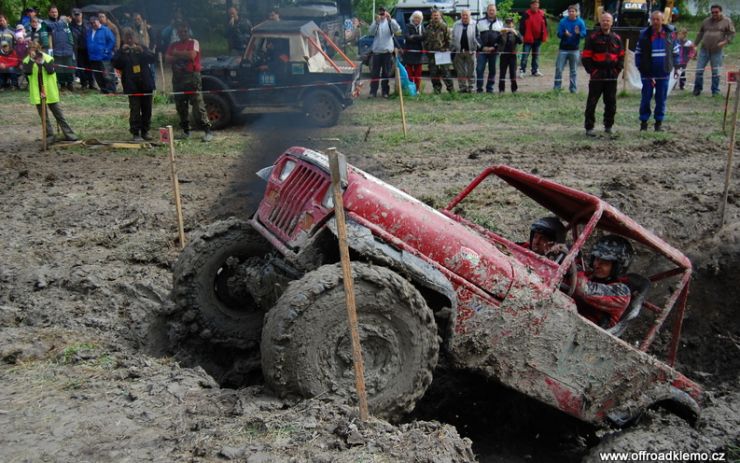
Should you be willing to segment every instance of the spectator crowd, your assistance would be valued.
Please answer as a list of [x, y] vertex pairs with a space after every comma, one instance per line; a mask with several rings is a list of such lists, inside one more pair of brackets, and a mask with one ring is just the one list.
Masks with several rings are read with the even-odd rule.
[[[526, 78], [528, 64], [532, 77], [542, 77], [539, 59], [541, 45], [548, 40], [547, 22], [538, 0], [531, 0], [529, 9], [524, 12], [516, 29], [512, 18], [498, 19], [496, 4], [489, 4], [484, 15], [476, 21], [469, 10], [463, 9], [458, 20], [449, 28], [440, 11], [433, 9], [428, 23], [424, 22], [423, 12], [419, 11], [413, 13], [408, 24], [402, 27], [381, 7], [368, 31], [374, 37], [370, 59], [371, 81], [369, 97], [375, 98], [380, 83], [383, 98], [388, 96], [388, 83], [393, 53], [399, 53], [413, 83], [420, 89], [422, 63], [427, 62], [433, 93], [442, 93], [442, 82], [449, 93], [455, 92], [451, 70], [455, 71], [458, 93], [493, 93], [496, 80], [496, 65], [499, 64], [498, 89], [503, 94], [508, 80], [512, 93], [518, 90], [516, 67], [518, 63], [518, 78]], [[639, 116], [641, 130], [647, 130], [649, 118], [654, 117], [654, 130], [662, 132], [670, 77], [675, 77], [681, 90], [686, 87], [686, 72], [690, 59], [698, 58], [693, 94], [698, 96], [702, 92], [704, 68], [710, 63], [712, 72], [712, 95], [719, 94], [719, 75], [724, 55], [722, 50], [735, 36], [733, 21], [723, 15], [721, 5], [711, 5], [711, 17], [703, 21], [695, 42], [689, 41], [686, 29], [677, 30], [667, 22], [659, 10], [650, 15], [650, 25], [641, 31], [635, 51], [635, 63], [641, 77], [642, 89]], [[595, 29], [589, 32], [585, 23], [579, 16], [579, 8], [575, 4], [568, 7], [567, 14], [559, 22], [557, 29], [559, 44], [555, 65], [553, 89], [559, 92], [563, 87], [563, 70], [568, 66], [568, 91], [577, 93], [578, 67], [582, 65], [590, 77], [584, 124], [587, 136], [594, 136], [594, 113], [599, 100], [603, 98], [605, 108], [604, 127], [607, 134], [612, 133], [616, 106], [617, 80], [624, 69], [625, 45], [621, 37], [611, 29], [615, 20], [609, 12], [602, 14]], [[398, 40], [401, 36], [405, 39], [402, 46]]]
[[[35, 8], [27, 8], [14, 26], [0, 13], [0, 90], [18, 89], [24, 84], [28, 86], [32, 104], [42, 107], [53, 102], [53, 115], [64, 122], [59, 100], [59, 90], [74, 91], [76, 82], [80, 89], [97, 90], [104, 94], [116, 93], [119, 81], [129, 100], [130, 111], [129, 124], [135, 141], [149, 139], [157, 53], [161, 53], [173, 70], [172, 82], [183, 138], [190, 137], [189, 106], [205, 129], [204, 142], [213, 139], [201, 92], [200, 46], [179, 10], [175, 10], [172, 22], [155, 36], [141, 13], [129, 14], [126, 23], [117, 25], [103, 12], [83, 17], [83, 11], [75, 7], [65, 16], [53, 4], [43, 19]], [[476, 21], [468, 10], [462, 10], [459, 19], [449, 28], [440, 11], [433, 9], [428, 23], [420, 11], [413, 12], [404, 28], [381, 6], [369, 27], [372, 42], [370, 97], [389, 97], [393, 55], [400, 52], [411, 81], [420, 89], [422, 65], [427, 63], [434, 93], [454, 92], [453, 68], [459, 93], [493, 93], [497, 80], [499, 93], [504, 93], [508, 81], [511, 93], [518, 90], [517, 78], [528, 76], [541, 77], [539, 57], [541, 45], [548, 40], [547, 22], [537, 0], [532, 0], [516, 28], [512, 18], [498, 19], [496, 4], [488, 5], [485, 14]], [[721, 5], [711, 5], [711, 16], [704, 21], [694, 42], [688, 39], [686, 29], [677, 31], [657, 11], [652, 14], [650, 26], [641, 31], [634, 57], [643, 83], [639, 117], [641, 130], [646, 130], [652, 116], [656, 132], [662, 130], [670, 75], [678, 78], [680, 90], [685, 88], [687, 67], [690, 59], [698, 59], [693, 95], [702, 93], [704, 67], [711, 65], [711, 93], [719, 94], [719, 71], [722, 65], [724, 47], [733, 39], [735, 31], [731, 20], [723, 16]], [[559, 42], [553, 86], [556, 91], [563, 87], [563, 70], [568, 66], [568, 91], [576, 93], [578, 68], [582, 64], [590, 77], [585, 115], [586, 135], [594, 135], [594, 113], [599, 99], [604, 101], [604, 129], [611, 134], [616, 110], [617, 78], [624, 68], [624, 45], [620, 37], [612, 31], [613, 17], [605, 12], [593, 31], [588, 31], [576, 5], [571, 5], [557, 27]], [[253, 25], [234, 8], [228, 8], [225, 33], [230, 52], [243, 55]], [[359, 24], [356, 19], [345, 26], [352, 37]], [[267, 20], [280, 21], [279, 11], [271, 10]]]

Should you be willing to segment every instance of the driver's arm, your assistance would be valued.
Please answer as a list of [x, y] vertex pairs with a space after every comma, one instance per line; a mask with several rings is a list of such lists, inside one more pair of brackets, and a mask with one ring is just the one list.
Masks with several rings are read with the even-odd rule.
[[629, 287], [624, 283], [617, 281], [610, 283], [600, 283], [592, 281], [586, 276], [584, 272], [579, 272], [577, 276], [576, 287], [574, 296], [596, 311], [609, 315], [613, 325], [616, 322], [629, 305], [631, 298], [631, 293]]

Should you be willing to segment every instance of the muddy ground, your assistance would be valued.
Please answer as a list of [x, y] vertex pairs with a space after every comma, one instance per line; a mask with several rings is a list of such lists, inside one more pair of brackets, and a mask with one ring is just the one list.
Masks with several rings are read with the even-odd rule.
[[[723, 451], [739, 459], [740, 399], [740, 330], [737, 319], [740, 258], [740, 171], [735, 167], [725, 227], [718, 227], [717, 216], [727, 144], [717, 132], [717, 117], [700, 118], [663, 136], [640, 135], [631, 127], [618, 139], [583, 140], [580, 128], [558, 120], [540, 127], [521, 112], [492, 126], [542, 134], [540, 142], [490, 136], [488, 122], [461, 126], [453, 120], [413, 121], [411, 143], [399, 141], [394, 102], [361, 101], [343, 114], [339, 127], [323, 131], [294, 129], [301, 117], [249, 117], [243, 125], [219, 134], [220, 142], [207, 148], [195, 140], [183, 145], [179, 165], [187, 232], [228, 215], [247, 218], [259, 199], [261, 183], [252, 173], [270, 163], [285, 147], [296, 144], [322, 149], [336, 144], [354, 164], [432, 204], [443, 205], [487, 164], [506, 163], [602, 196], [691, 256], [696, 270], [676, 368], [704, 385], [710, 398], [696, 428], [661, 412], [650, 412], [635, 433], [595, 430], [474, 375], [441, 370], [412, 417], [396, 426], [374, 419], [362, 425], [353, 409], [324, 397], [299, 402], [276, 399], [259, 382], [244, 388], [220, 387], [210, 364], [196, 365], [175, 354], [168, 342], [166, 318], [170, 311], [171, 267], [179, 252], [165, 149], [138, 151], [58, 148], [40, 152], [34, 112], [22, 100], [13, 100], [2, 118], [6, 136], [0, 140], [0, 241], [0, 429], [0, 456], [3, 461], [332, 461], [507, 462], [596, 460], [598, 449]], [[513, 208], [513, 216], [493, 208], [501, 232], [522, 233], [515, 204], [495, 204]], [[675, 113], [713, 110], [707, 96], [696, 110], [696, 101], [685, 97], [675, 102]], [[439, 131], [460, 139], [457, 148], [439, 144], [434, 137]], [[410, 105], [410, 111], [434, 113], [435, 100]], [[125, 122], [125, 109], [97, 110]], [[112, 137], [107, 131], [90, 129], [82, 135]], [[85, 97], [74, 96], [70, 107], [84, 107]], [[501, 100], [508, 106], [518, 106], [518, 100]], [[76, 114], [73, 124], [90, 116]]]

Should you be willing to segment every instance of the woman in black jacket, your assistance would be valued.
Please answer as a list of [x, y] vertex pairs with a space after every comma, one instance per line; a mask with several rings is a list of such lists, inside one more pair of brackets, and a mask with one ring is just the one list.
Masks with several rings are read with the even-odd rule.
[[156, 61], [155, 55], [147, 48], [142, 46], [137, 42], [136, 35], [132, 29], [127, 28], [122, 31], [122, 45], [112, 58], [112, 65], [121, 72], [122, 85], [125, 94], [129, 95], [129, 101], [130, 113], [129, 122], [134, 141], [152, 140], [149, 134], [151, 120], [153, 93], [155, 86], [150, 67]]
[[423, 46], [422, 43], [424, 30], [423, 21], [423, 14], [419, 11], [414, 11], [410, 17], [410, 21], [405, 34], [405, 51], [403, 56], [404, 66], [406, 67], [410, 81], [415, 84], [418, 92], [420, 92], [422, 69]]

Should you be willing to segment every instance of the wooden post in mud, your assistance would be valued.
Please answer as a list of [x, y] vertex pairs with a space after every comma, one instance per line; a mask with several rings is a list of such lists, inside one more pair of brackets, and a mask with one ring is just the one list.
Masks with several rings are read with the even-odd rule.
[[403, 90], [401, 83], [400, 72], [398, 68], [397, 61], [395, 62], [396, 70], [396, 83], [399, 96], [401, 117], [402, 117], [402, 123], [404, 138], [408, 137], [407, 136], [407, 125], [405, 109], [404, 107]]
[[175, 199], [176, 210], [180, 248], [185, 249], [186, 241], [184, 230], [184, 225], [181, 201], [179, 185], [175, 162], [174, 141], [173, 127], [169, 125], [164, 128], [160, 128], [160, 141], [169, 145], [169, 158], [173, 191]]
[[[735, 88], [735, 97], [729, 148], [725, 172], [725, 180], [724, 187], [720, 209], [720, 227], [724, 226], [725, 222], [725, 211], [727, 202], [732, 169], [734, 151], [736, 139], [738, 116], [738, 103], [740, 99], [740, 86], [736, 83]], [[740, 72], [734, 72], [736, 82], [740, 79]]]
[[41, 109], [42, 131], [42, 150], [45, 151], [48, 149], [47, 139], [48, 135], [47, 130], [47, 107], [46, 100], [45, 96], [41, 96]]
[[[723, 133], [726, 133], [726, 123], [729, 100], [731, 92], [732, 83], [737, 83], [736, 81], [734, 82], [729, 77], [728, 79], [727, 90], [724, 107], [723, 122], [722, 127]], [[731, 72], [728, 76], [734, 75]]]
[[166, 80], [164, 71], [164, 67], [162, 53], [158, 53], [159, 61], [159, 66], [162, 84], [162, 90], [161, 88], [162, 93], [167, 93], [166, 88]]
[[347, 233], [342, 194], [342, 178], [346, 176], [346, 164], [342, 155], [342, 164], [345, 175], [343, 176], [340, 171], [340, 156], [334, 147], [327, 149], [330, 165], [335, 216], [337, 228], [343, 278], [346, 300], [348, 319], [352, 348], [352, 352], [359, 406], [360, 419], [366, 422], [368, 418], [368, 408], [364, 378], [364, 366], [359, 336], [354, 289], [347, 240]]
[[[626, 87], [627, 85], [626, 69], [623, 69], [622, 74], [622, 93], [626, 93], [627, 89]], [[625, 38], [625, 47], [624, 49], [627, 53], [629, 50], [629, 38]]]

